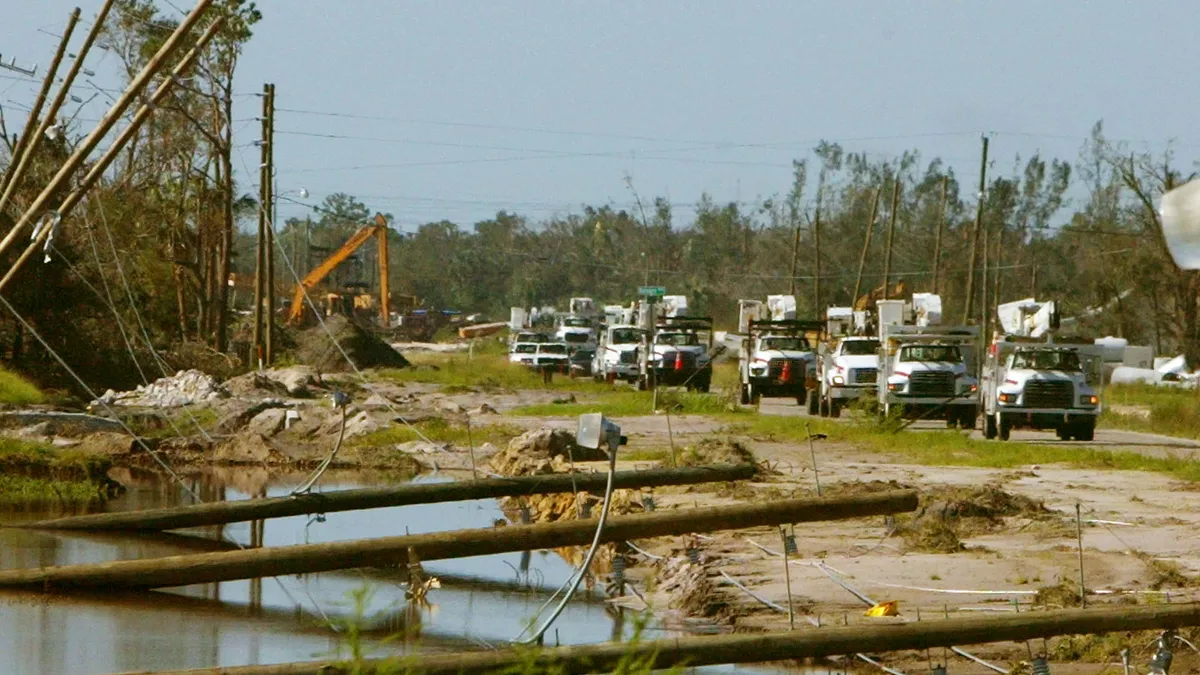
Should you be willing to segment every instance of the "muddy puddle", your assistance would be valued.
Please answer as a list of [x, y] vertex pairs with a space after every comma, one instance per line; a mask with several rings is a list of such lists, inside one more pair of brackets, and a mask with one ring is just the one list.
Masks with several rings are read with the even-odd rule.
[[[346, 622], [357, 621], [371, 646], [390, 636], [385, 654], [472, 649], [500, 646], [520, 635], [550, 596], [570, 577], [573, 568], [552, 552], [506, 554], [426, 563], [425, 570], [443, 584], [429, 593], [427, 606], [416, 606], [406, 600], [402, 574], [389, 570], [365, 570], [191, 586], [162, 592], [57, 596], [0, 592], [0, 671], [14, 675], [53, 673], [86, 675], [134, 671], [276, 663], [320, 658], [348, 653]], [[491, 526], [504, 517], [495, 500], [483, 500], [269, 520], [159, 535], [126, 535], [0, 530], [1, 569], [98, 562], [255, 546], [279, 546]], [[629, 638], [635, 631], [634, 615], [606, 607], [601, 590], [580, 591], [547, 634], [546, 644], [570, 644]], [[286, 495], [303, 476], [274, 479], [233, 472], [208, 474], [186, 481], [205, 501]], [[191, 503], [191, 498], [180, 484], [153, 476], [125, 477], [129, 491], [108, 506], [111, 511]], [[328, 475], [319, 490], [328, 491], [378, 484], [361, 474]], [[1, 523], [51, 514], [27, 513], [0, 515]], [[664, 637], [668, 633], [649, 625], [647, 638]], [[415, 481], [440, 481], [448, 477], [426, 476]]]

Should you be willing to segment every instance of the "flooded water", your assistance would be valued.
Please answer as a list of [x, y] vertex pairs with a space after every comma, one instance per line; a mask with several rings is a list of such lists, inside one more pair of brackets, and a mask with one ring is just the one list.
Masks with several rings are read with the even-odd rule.
[[[87, 675], [133, 671], [275, 663], [329, 657], [348, 647], [342, 633], [347, 621], [356, 620], [372, 638], [400, 635], [383, 653], [476, 649], [504, 643], [520, 635], [550, 596], [572, 573], [572, 567], [552, 552], [506, 554], [426, 563], [425, 570], [442, 581], [442, 587], [430, 592], [428, 607], [413, 608], [406, 600], [399, 576], [385, 571], [354, 571], [193, 586], [160, 592], [55, 596], [24, 593], [0, 593], [0, 672], [13, 675], [52, 673]], [[504, 515], [494, 500], [477, 501], [329, 514], [323, 518], [296, 517], [162, 535], [91, 534], [0, 529], [0, 565], [2, 569], [86, 563], [228, 549], [239, 545], [279, 546], [491, 526]], [[634, 630], [632, 616], [608, 608], [599, 592], [580, 591], [547, 635], [546, 644], [588, 643], [629, 637]], [[284, 495], [301, 479], [271, 481], [253, 471], [213, 473], [191, 483], [205, 501]], [[154, 477], [129, 478], [127, 494], [109, 505], [110, 511], [191, 503], [184, 488]], [[361, 477], [332, 476], [319, 489], [329, 491], [363, 486]], [[47, 514], [0, 515], [8, 522]]]

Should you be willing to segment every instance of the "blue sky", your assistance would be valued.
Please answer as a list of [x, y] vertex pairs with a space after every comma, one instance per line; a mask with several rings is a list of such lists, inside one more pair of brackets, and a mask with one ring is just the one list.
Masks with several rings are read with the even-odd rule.
[[[706, 191], [719, 201], [752, 201], [788, 190], [791, 159], [807, 157], [819, 139], [838, 141], [847, 149], [887, 159], [910, 147], [947, 159], [967, 182], [977, 173], [980, 133], [992, 136], [993, 172], [1011, 172], [1015, 156], [1035, 153], [1073, 159], [1095, 120], [1104, 119], [1109, 137], [1129, 140], [1135, 148], [1164, 149], [1171, 140], [1188, 165], [1200, 143], [1195, 117], [1200, 91], [1185, 84], [1200, 51], [1194, 36], [1195, 8], [1190, 3], [1101, 0], [1086, 2], [778, 1], [428, 0], [259, 0], [265, 17], [242, 59], [235, 127], [246, 165], [254, 167], [260, 85], [267, 80], [277, 85], [277, 163], [280, 192], [307, 188], [313, 202], [336, 190], [359, 195], [371, 209], [395, 213], [402, 228], [445, 217], [465, 225], [505, 208], [539, 218], [597, 203], [630, 204], [627, 173], [643, 197], [669, 196], [683, 213]], [[49, 62], [69, 10], [78, 3], [87, 19], [98, 11], [100, 0], [8, 2], [0, 32], [0, 54], [21, 64]], [[0, 102], [11, 117], [32, 101], [37, 85], [0, 69]], [[119, 87], [113, 57], [97, 51], [88, 62], [102, 88]], [[80, 118], [99, 118], [104, 96], [90, 103]], [[280, 215], [298, 215], [302, 207], [285, 204]], [[95, 91], [83, 84], [77, 93], [84, 100]]]

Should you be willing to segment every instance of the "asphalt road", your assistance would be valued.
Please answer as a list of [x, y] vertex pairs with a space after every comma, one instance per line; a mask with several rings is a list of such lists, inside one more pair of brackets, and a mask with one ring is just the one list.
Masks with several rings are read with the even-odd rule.
[[[1200, 441], [1163, 435], [1099, 427], [1092, 442], [1060, 441], [1052, 431], [1013, 430], [1009, 440], [1035, 444], [1074, 446], [1082, 445], [1098, 449], [1131, 452], [1160, 457], [1171, 455], [1179, 456], [1200, 454]], [[796, 405], [794, 399], [771, 399], [763, 398], [759, 408], [760, 414], [807, 417], [806, 408]], [[946, 430], [944, 420], [923, 420], [913, 424], [910, 428], [924, 430]], [[972, 438], [983, 439], [981, 427], [972, 432]], [[844, 414], [838, 421], [846, 421], [848, 417]]]

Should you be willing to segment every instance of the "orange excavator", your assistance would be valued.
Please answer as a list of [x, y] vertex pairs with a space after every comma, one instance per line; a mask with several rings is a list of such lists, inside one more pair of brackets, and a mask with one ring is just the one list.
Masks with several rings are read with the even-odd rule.
[[388, 246], [388, 228], [386, 218], [377, 212], [373, 223], [362, 228], [353, 235], [336, 251], [307, 274], [296, 289], [288, 312], [288, 324], [295, 325], [302, 323], [305, 317], [306, 302], [305, 297], [307, 293], [319, 284], [339, 265], [346, 260], [368, 241], [373, 238], [377, 239], [380, 286], [380, 300], [379, 304], [382, 326], [389, 327], [390, 322], [389, 307], [390, 309]]

